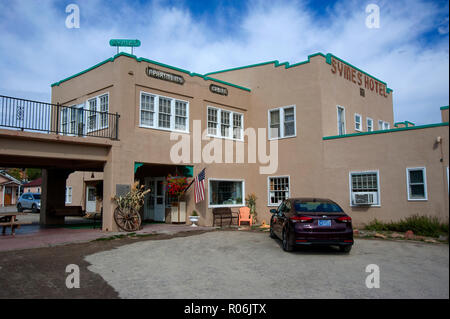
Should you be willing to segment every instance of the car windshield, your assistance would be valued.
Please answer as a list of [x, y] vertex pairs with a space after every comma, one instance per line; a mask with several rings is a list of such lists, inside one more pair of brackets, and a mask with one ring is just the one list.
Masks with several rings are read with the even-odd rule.
[[41, 199], [41, 195], [39, 194], [34, 194], [33, 196], [35, 200], [40, 200]]
[[342, 210], [337, 204], [329, 202], [298, 202], [298, 201], [294, 203], [295, 210], [296, 212], [307, 213], [339, 213], [343, 212]]

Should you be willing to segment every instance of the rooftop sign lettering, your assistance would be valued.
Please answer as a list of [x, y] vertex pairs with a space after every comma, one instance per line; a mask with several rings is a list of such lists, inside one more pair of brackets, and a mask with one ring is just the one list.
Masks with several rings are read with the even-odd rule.
[[156, 78], [162, 80], [173, 82], [179, 84], [184, 84], [184, 78], [181, 76], [171, 73], [163, 71], [149, 67], [147, 67], [146, 70], [146, 74], [150, 77]]
[[213, 93], [214, 93], [227, 96], [228, 95], [228, 91], [227, 88], [219, 86], [212, 84], [209, 87], [210, 91]]
[[332, 57], [331, 66], [331, 71], [333, 74], [337, 74], [347, 80], [359, 86], [372, 91], [384, 97], [388, 97], [386, 90], [386, 85], [370, 77], [342, 62], [333, 58]]
[[140, 40], [134, 39], [111, 39], [109, 42], [110, 46], [125, 47], [139, 47], [141, 44]]

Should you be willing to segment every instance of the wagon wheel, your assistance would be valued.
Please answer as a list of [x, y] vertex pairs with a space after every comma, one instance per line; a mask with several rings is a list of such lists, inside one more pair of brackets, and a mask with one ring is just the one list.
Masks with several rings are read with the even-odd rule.
[[114, 212], [114, 219], [119, 228], [123, 230], [128, 232], [132, 231], [136, 231], [140, 229], [141, 225], [141, 219], [140, 214], [133, 209], [126, 209], [122, 210], [118, 207], [117, 207]]

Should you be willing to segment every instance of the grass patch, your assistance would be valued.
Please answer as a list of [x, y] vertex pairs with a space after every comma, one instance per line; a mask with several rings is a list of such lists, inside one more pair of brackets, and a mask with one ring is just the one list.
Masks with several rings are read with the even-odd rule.
[[413, 215], [408, 217], [397, 222], [389, 222], [387, 223], [379, 221], [375, 219], [367, 225], [365, 227], [366, 230], [381, 231], [386, 231], [405, 232], [409, 230], [413, 231], [415, 235], [425, 236], [432, 237], [439, 237], [440, 235], [444, 235], [448, 236], [449, 232], [449, 223], [443, 223], [436, 217]]

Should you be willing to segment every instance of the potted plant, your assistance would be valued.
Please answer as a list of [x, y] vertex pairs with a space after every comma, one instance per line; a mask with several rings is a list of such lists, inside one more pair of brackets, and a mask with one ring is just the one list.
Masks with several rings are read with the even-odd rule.
[[199, 218], [199, 216], [196, 210], [193, 210], [192, 214], [191, 215], [190, 217], [189, 215], [189, 220], [190, 220], [192, 224], [191, 226], [193, 227], [197, 227], [199, 225], [195, 224], [198, 222]]
[[256, 214], [257, 216], [256, 209], [256, 200], [257, 198], [255, 194], [249, 194], [246, 199], [247, 207], [251, 208], [250, 209], [250, 213], [253, 219], [253, 222], [257, 223], [256, 222]]
[[188, 185], [187, 178], [183, 176], [173, 176], [169, 174], [166, 181], [167, 181], [166, 190], [169, 195], [170, 196], [177, 199], [177, 202], [173, 202], [172, 205], [171, 218], [172, 222], [185, 223], [186, 217], [186, 202], [183, 200], [184, 192]]

